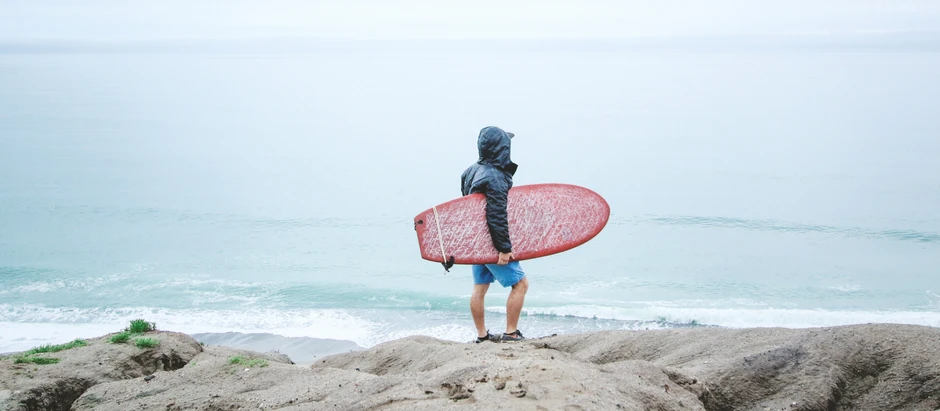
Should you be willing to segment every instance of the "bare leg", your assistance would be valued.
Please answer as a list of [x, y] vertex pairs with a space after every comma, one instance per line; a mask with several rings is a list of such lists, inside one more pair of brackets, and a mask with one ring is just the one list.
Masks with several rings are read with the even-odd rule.
[[487, 331], [485, 326], [484, 309], [484, 298], [490, 284], [474, 284], [473, 292], [471, 298], [470, 304], [471, 312], [477, 331], [478, 337], [487, 335]]
[[517, 331], [518, 322], [524, 302], [525, 295], [528, 289], [528, 284], [527, 277], [523, 277], [519, 282], [512, 286], [512, 289], [508, 297], [506, 309], [507, 317], [507, 322], [506, 333], [508, 334]]

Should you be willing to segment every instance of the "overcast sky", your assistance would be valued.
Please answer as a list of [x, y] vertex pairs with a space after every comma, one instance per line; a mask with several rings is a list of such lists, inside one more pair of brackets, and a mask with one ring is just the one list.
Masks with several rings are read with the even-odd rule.
[[619, 38], [719, 35], [839, 35], [931, 31], [940, 29], [940, 1], [936, 0], [643, 0], [602, 0], [564, 1], [544, 0], [459, 2], [436, 0], [346, 0], [342, 1], [290, 0], [178, 0], [152, 1], [108, 0], [0, 0], [0, 40], [140, 40], [194, 38], [303, 37], [322, 39], [446, 39]]

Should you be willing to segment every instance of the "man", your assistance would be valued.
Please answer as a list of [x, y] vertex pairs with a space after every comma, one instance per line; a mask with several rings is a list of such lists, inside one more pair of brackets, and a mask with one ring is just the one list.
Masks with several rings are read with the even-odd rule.
[[[508, 193], [513, 184], [512, 179], [518, 166], [510, 160], [511, 139], [514, 135], [499, 128], [490, 126], [481, 130], [478, 139], [479, 159], [477, 163], [470, 166], [461, 176], [462, 192], [464, 196], [475, 193], [483, 193], [486, 198], [486, 220], [494, 246], [498, 253], [496, 264], [472, 265], [474, 285], [470, 306], [478, 337], [476, 342], [493, 341], [519, 341], [524, 339], [517, 327], [525, 296], [528, 289], [528, 281], [518, 261], [513, 261], [512, 246], [509, 233], [507, 209]], [[505, 332], [500, 336], [490, 334], [485, 326], [484, 315], [484, 299], [489, 286], [495, 279], [504, 287], [512, 287], [506, 306], [507, 323]]]

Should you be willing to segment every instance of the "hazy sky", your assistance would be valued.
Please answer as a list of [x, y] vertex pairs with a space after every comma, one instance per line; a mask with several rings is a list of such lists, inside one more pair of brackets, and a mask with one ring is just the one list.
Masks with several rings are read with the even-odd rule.
[[333, 39], [435, 39], [626, 38], [656, 36], [865, 34], [891, 32], [934, 31], [940, 29], [940, 0], [644, 0], [603, 0], [565, 1], [547, 0], [450, 2], [435, 0], [390, 1], [386, 0], [305, 1], [301, 0], [178, 0], [156, 1], [100, 0], [1, 0], [0, 5], [0, 40], [58, 39], [79, 40], [133, 40], [191, 38], [233, 38], [282, 36]]

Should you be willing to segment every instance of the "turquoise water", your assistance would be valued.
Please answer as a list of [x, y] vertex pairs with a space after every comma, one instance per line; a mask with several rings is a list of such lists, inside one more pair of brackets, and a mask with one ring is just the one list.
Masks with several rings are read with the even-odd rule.
[[[365, 47], [349, 51], [314, 48], [302, 51], [27, 52], [0, 55], [0, 352], [116, 330], [131, 318], [146, 317], [162, 328], [194, 333], [236, 332], [350, 340], [364, 347], [414, 333], [461, 341], [474, 337], [468, 310], [470, 269], [460, 267], [445, 275], [440, 265], [420, 260], [411, 219], [418, 211], [459, 195], [458, 175], [476, 159], [475, 138], [480, 127], [494, 123], [516, 133], [513, 158], [521, 166], [515, 184], [559, 182], [583, 185], [603, 194], [613, 208], [610, 223], [596, 239], [567, 253], [523, 263], [532, 283], [521, 328], [531, 336], [599, 329], [638, 329], [705, 325], [802, 327], [875, 322], [894, 322], [940, 326], [940, 117], [935, 101], [940, 94], [940, 53], [928, 50], [603, 50], [587, 52], [515, 49], [395, 50]], [[489, 327], [499, 330], [506, 291], [491, 290]]]

